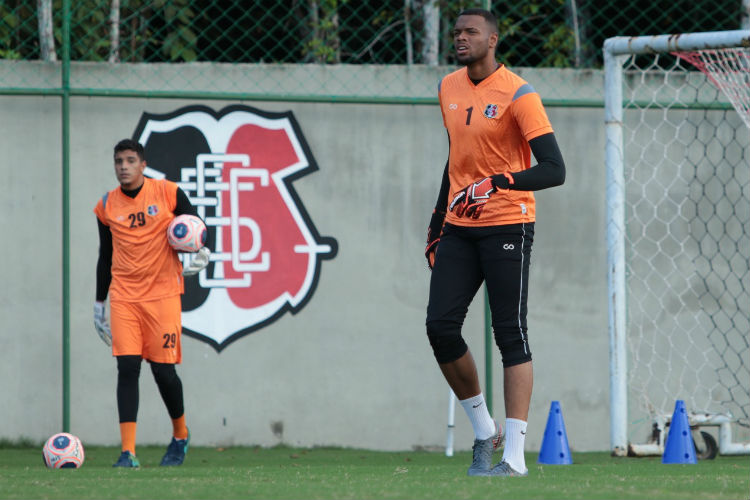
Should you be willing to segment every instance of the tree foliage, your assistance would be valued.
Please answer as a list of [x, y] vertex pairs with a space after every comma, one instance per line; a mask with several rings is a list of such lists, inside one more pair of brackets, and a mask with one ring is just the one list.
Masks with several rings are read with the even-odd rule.
[[[439, 62], [447, 65], [454, 62], [450, 32], [458, 12], [464, 8], [485, 6], [482, 0], [437, 0], [440, 18], [436, 33], [426, 33], [422, 7], [428, 0], [384, 0], [377, 2], [351, 0], [120, 0], [118, 59], [123, 62], [174, 62], [207, 61], [247, 63], [262, 62], [338, 64], [389, 64], [422, 63], [422, 49], [432, 36], [439, 37]], [[674, 2], [669, 0], [527, 0], [492, 1], [492, 10], [497, 15], [500, 34], [497, 57], [511, 66], [595, 67], [601, 65], [601, 46], [605, 38], [618, 35], [638, 35], [739, 29], [742, 0], [695, 0], [691, 2]], [[111, 0], [72, 0], [71, 55], [74, 60], [105, 61], [110, 55], [112, 35], [109, 22]], [[40, 59], [36, 0], [5, 0], [0, 3], [0, 59]], [[53, 0], [54, 32], [58, 51], [62, 42], [62, 0]]]

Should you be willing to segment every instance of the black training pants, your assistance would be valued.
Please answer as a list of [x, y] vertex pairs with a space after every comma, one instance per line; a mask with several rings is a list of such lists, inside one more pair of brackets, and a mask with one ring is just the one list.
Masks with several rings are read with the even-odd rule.
[[528, 344], [526, 321], [530, 256], [534, 232], [534, 223], [517, 224], [486, 227], [466, 227], [446, 224], [437, 247], [435, 262], [431, 277], [426, 323], [428, 336], [438, 363], [442, 364], [454, 361], [464, 355], [467, 348], [460, 333], [469, 306], [484, 280], [487, 287], [495, 341], [502, 354], [503, 366], [508, 367], [531, 360], [531, 354]]

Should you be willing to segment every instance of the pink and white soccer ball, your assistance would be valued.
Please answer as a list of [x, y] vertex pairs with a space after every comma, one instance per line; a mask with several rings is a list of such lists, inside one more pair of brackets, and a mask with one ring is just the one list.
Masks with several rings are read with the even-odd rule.
[[80, 468], [84, 461], [84, 448], [79, 438], [74, 435], [67, 433], [58, 433], [49, 438], [43, 447], [43, 457], [45, 465], [49, 468]]
[[172, 220], [168, 228], [167, 233], [168, 242], [172, 248], [179, 252], [187, 252], [192, 253], [196, 252], [205, 245], [207, 234], [207, 230], [203, 221], [198, 217], [192, 215], [184, 214], [176, 217]]

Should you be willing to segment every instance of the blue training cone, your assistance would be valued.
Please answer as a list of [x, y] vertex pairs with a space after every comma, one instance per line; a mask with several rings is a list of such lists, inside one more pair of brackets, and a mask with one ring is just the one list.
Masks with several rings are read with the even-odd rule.
[[562, 412], [558, 401], [552, 401], [549, 414], [537, 463], [553, 465], [566, 465], [573, 464], [568, 443]]
[[677, 399], [675, 407], [666, 441], [665, 448], [662, 458], [662, 464], [696, 464], [697, 460], [696, 453], [684, 401]]

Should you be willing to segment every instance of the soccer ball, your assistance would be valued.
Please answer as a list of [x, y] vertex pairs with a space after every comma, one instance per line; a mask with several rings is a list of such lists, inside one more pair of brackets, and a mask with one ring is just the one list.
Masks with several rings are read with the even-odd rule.
[[79, 438], [69, 433], [58, 433], [49, 438], [43, 447], [43, 458], [45, 465], [49, 468], [80, 468], [84, 461], [84, 448]]
[[170, 245], [173, 249], [179, 252], [188, 252], [192, 253], [196, 252], [205, 245], [207, 234], [207, 230], [205, 224], [199, 217], [186, 214], [177, 216], [173, 219], [168, 227], [167, 234], [167, 238]]

